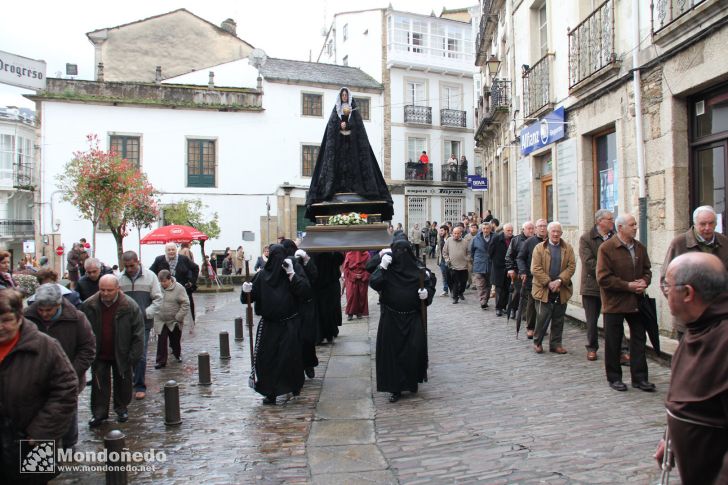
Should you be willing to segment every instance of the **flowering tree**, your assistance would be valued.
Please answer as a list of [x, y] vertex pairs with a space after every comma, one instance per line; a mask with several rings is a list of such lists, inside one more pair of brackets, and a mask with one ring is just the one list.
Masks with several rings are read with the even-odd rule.
[[[130, 162], [112, 151], [107, 152], [99, 148], [99, 137], [91, 133], [87, 138], [89, 150], [75, 152], [72, 160], [67, 163], [63, 174], [58, 177], [58, 186], [64, 192], [63, 199], [74, 205], [84, 217], [92, 222], [92, 248], [95, 256], [97, 226], [101, 222], [108, 226], [117, 244], [117, 250], [120, 266], [123, 250], [123, 239], [127, 234], [127, 227], [132, 217], [136, 217], [134, 208], [146, 204], [145, 210], [158, 213], [153, 187], [148, 183], [145, 175]], [[139, 218], [135, 221], [145, 224], [146, 219]], [[146, 214], [147, 219], [152, 216]]]
[[[140, 189], [130, 203], [126, 208], [127, 214], [127, 221], [135, 226], [137, 229], [139, 241], [141, 241], [141, 229], [149, 227], [159, 219], [160, 212], [155, 190], [153, 186], [145, 181]], [[141, 242], [139, 244], [139, 256], [141, 260]]]

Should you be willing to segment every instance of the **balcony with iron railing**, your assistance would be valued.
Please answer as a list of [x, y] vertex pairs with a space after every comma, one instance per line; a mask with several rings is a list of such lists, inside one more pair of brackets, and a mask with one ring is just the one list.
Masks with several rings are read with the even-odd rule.
[[652, 29], [655, 34], [679, 18], [688, 13], [699, 5], [704, 3], [708, 3], [710, 0], [654, 0], [651, 7], [652, 13]]
[[529, 117], [552, 105], [551, 74], [551, 58], [552, 54], [547, 54], [523, 73], [524, 111], [525, 116]]
[[440, 125], [444, 127], [448, 127], [465, 128], [467, 127], [466, 111], [450, 109], [440, 109]]
[[414, 162], [410, 161], [405, 163], [405, 180], [414, 181], [433, 181], [433, 172], [432, 165], [428, 163]]
[[614, 0], [607, 0], [598, 7], [585, 19], [573, 29], [568, 31], [569, 49], [569, 88], [571, 89], [583, 82], [602, 78], [602, 74], [614, 73], [619, 67], [615, 48]]
[[0, 237], [11, 237], [34, 236], [34, 220], [0, 219]]
[[491, 11], [493, 0], [482, 0], [482, 7], [478, 32], [476, 37], [475, 50], [476, 55], [475, 64], [477, 66], [482, 66], [487, 58], [487, 49], [489, 44], [487, 41], [486, 31], [488, 30], [489, 24], [493, 24], [493, 18], [491, 14]]
[[432, 125], [432, 108], [428, 106], [406, 105], [404, 108], [404, 122], [423, 125]]
[[481, 136], [486, 127], [498, 121], [501, 116], [508, 113], [511, 106], [511, 81], [504, 79], [494, 79], [490, 87], [485, 90], [478, 107], [479, 113], [478, 126], [476, 138]]
[[452, 164], [445, 162], [441, 167], [441, 181], [446, 182], [467, 182], [467, 167], [459, 164]]

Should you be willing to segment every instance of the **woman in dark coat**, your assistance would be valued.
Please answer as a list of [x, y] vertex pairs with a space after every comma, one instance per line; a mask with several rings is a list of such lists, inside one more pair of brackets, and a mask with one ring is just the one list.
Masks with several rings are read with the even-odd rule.
[[[305, 375], [310, 378], [315, 378], [315, 372], [314, 368], [319, 365], [315, 347], [318, 340], [318, 319], [315, 300], [314, 302], [313, 291], [311, 296], [301, 303], [300, 311], [302, 318], [299, 336], [302, 348], [302, 359]], [[283, 239], [280, 244], [286, 249], [286, 256], [293, 259], [295, 265], [297, 266], [296, 273], [301, 273], [298, 267], [302, 268], [301, 269], [312, 288], [318, 276], [318, 273], [316, 265], [309, 255], [304, 251], [299, 249], [293, 240], [287, 239]]]
[[338, 336], [339, 331], [338, 327], [342, 325], [341, 290], [340, 280], [341, 276], [341, 266], [344, 261], [344, 254], [336, 252], [325, 252], [312, 255], [314, 261], [318, 270], [318, 277], [313, 285], [314, 295], [317, 310], [319, 327], [318, 340], [319, 345], [325, 339], [329, 342], [333, 342], [334, 337]]
[[379, 266], [370, 278], [370, 286], [376, 291], [380, 292], [381, 313], [377, 336], [376, 357], [377, 391], [391, 393], [390, 402], [395, 402], [400, 398], [402, 391], [418, 392], [418, 383], [425, 381], [428, 361], [426, 335], [421, 312], [421, 301], [425, 300], [427, 305], [431, 304], [435, 291], [434, 276], [426, 270], [424, 289], [419, 289], [420, 267], [407, 240], [398, 240], [392, 244], [392, 253], [383, 255]]
[[344, 87], [340, 91], [326, 128], [321, 144], [306, 202], [306, 218], [316, 223], [315, 216], [311, 211], [312, 204], [328, 201], [337, 193], [354, 193], [368, 200], [386, 202], [387, 206], [382, 211], [382, 221], [390, 221], [393, 213], [393, 202], [387, 186], [369, 142], [363, 122], [355, 101], [351, 96], [348, 89]]
[[275, 404], [277, 396], [291, 393], [295, 396], [299, 394], [304, 380], [302, 369], [301, 349], [299, 334], [302, 317], [300, 313], [301, 302], [311, 298], [311, 288], [303, 272], [297, 273], [291, 258], [286, 258], [285, 249], [282, 245], [271, 245], [269, 258], [263, 269], [254, 276], [252, 283], [244, 283], [240, 301], [245, 301], [245, 293], [250, 292], [256, 313], [262, 317], [258, 325], [256, 338], [254, 364], [255, 390], [264, 396], [263, 404]]

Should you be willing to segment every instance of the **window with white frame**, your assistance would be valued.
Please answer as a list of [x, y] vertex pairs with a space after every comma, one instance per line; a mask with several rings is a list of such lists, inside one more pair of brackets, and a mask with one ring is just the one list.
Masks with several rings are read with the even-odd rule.
[[461, 141], [457, 140], [444, 140], [443, 146], [445, 151], [443, 160], [448, 160], [453, 153], [459, 161], [461, 154]]
[[122, 158], [127, 160], [137, 168], [140, 168], [141, 164], [141, 160], [140, 156], [141, 150], [141, 136], [115, 135], [110, 135], [109, 140], [110, 149]]
[[407, 84], [406, 101], [405, 99], [406, 104], [416, 106], [426, 106], [425, 83], [421, 81], [408, 81]]
[[365, 97], [359, 97], [355, 97], [356, 104], [360, 114], [361, 118], [366, 121], [370, 120], [370, 102], [371, 98]]
[[319, 145], [310, 145], [306, 144], [301, 146], [301, 173], [303, 177], [310, 177], [312, 176], [316, 160], [317, 160], [319, 151]]
[[453, 86], [445, 85], [441, 87], [440, 102], [441, 100], [441, 108], [446, 109], [457, 110], [461, 110], [462, 91], [462, 87], [458, 86]]
[[342, 62], [343, 66], [347, 66], [349, 65], [348, 60], [348, 55], [345, 55], [342, 60]]
[[333, 52], [333, 40], [330, 39], [327, 44], [326, 51], [328, 56], [332, 56]]
[[323, 96], [322, 94], [306, 93], [302, 93], [302, 116], [322, 116], [322, 106]]
[[460, 197], [445, 197], [442, 199], [443, 215], [442, 221], [449, 221], [453, 222], [461, 220], [462, 214], [464, 214], [464, 198]]
[[14, 142], [15, 140], [13, 135], [7, 134], [2, 134], [0, 137], [0, 185], [8, 187], [13, 185], [13, 166], [15, 155]]
[[396, 16], [394, 20], [394, 49], [400, 51], [404, 51], [416, 53], [425, 53], [427, 44], [427, 34], [428, 26], [425, 21], [413, 19], [402, 16]]
[[408, 161], [414, 162], [418, 161], [422, 152], [427, 150], [427, 139], [418, 137], [407, 137], [407, 151]]
[[348, 37], [348, 24], [344, 24], [342, 31], [343, 39], [344, 42], [347, 41]]
[[540, 57], [545, 56], [548, 52], [548, 29], [546, 3], [545, 1], [544, 4], [539, 8], [538, 13], [539, 39]]

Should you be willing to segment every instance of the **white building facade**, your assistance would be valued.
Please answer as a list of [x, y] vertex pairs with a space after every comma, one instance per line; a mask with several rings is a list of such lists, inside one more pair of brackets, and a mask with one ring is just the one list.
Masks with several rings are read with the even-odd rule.
[[[384, 87], [383, 102], [379, 107], [383, 121], [383, 172], [392, 192], [395, 212], [393, 223], [401, 222], [408, 230], [418, 223], [421, 228], [425, 221], [459, 221], [463, 214], [482, 211], [482, 205], [466, 186], [466, 176], [475, 172], [474, 157], [473, 75], [475, 71], [473, 49], [473, 24], [448, 18], [422, 15], [394, 10], [390, 8], [336, 14], [322, 46], [318, 61], [358, 67], [380, 81]], [[428, 154], [429, 163], [427, 167], [417, 164], [423, 150]], [[445, 162], [453, 153], [458, 160], [458, 167], [451, 167]], [[468, 166], [462, 166], [459, 161], [464, 154]]]
[[[35, 241], [35, 232], [34, 215], [37, 186], [35, 155], [36, 147], [35, 118], [33, 113], [26, 109], [8, 108], [0, 108], [0, 247], [11, 252], [13, 267], [24, 255], [23, 241]], [[25, 249], [34, 256], [35, 249], [31, 246], [26, 245]]]

